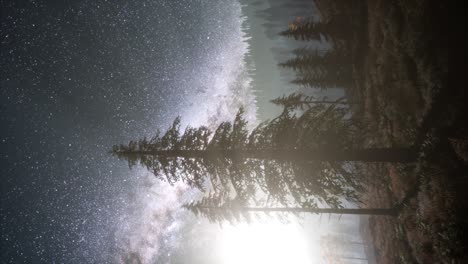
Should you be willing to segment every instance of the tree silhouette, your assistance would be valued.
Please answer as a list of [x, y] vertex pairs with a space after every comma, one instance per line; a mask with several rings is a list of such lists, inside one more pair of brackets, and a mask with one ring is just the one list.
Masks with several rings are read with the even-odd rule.
[[[349, 171], [340, 164], [332, 162], [320, 162], [286, 156], [282, 151], [295, 151], [293, 139], [300, 133], [303, 138], [303, 146], [316, 144], [339, 147], [346, 144], [346, 123], [340, 121], [344, 115], [341, 110], [324, 107], [313, 107], [299, 118], [287, 112], [274, 120], [260, 124], [256, 129], [249, 133], [246, 128], [246, 123], [240, 110], [233, 123], [227, 122], [221, 123], [212, 135], [205, 127], [195, 128], [187, 128], [183, 134], [179, 133], [181, 119], [177, 118], [173, 124], [162, 137], [156, 136], [150, 140], [143, 139], [136, 143], [132, 141], [127, 145], [114, 146], [112, 152], [120, 158], [128, 160], [130, 168], [139, 162], [159, 178], [170, 183], [181, 181], [204, 191], [207, 187], [220, 192], [232, 187], [239, 198], [246, 200], [251, 199], [257, 191], [267, 194], [271, 199], [286, 205], [293, 201], [297, 204], [306, 204], [313, 207], [318, 203], [326, 203], [335, 207], [341, 205], [340, 196], [353, 201], [359, 200], [356, 191], [360, 186]], [[314, 128], [304, 129], [305, 123], [314, 120], [318, 123]], [[342, 135], [340, 140], [333, 140], [330, 135]]]
[[312, 40], [321, 41], [322, 36], [326, 38], [330, 36], [326, 29], [325, 31], [326, 26], [322, 23], [316, 23], [309, 21], [302, 20], [300, 21], [294, 21], [288, 24], [288, 29], [279, 33], [280, 35], [295, 39], [296, 40]]
[[287, 96], [285, 95], [276, 98], [270, 101], [274, 104], [281, 106], [285, 109], [297, 109], [304, 110], [310, 108], [316, 104], [325, 104], [346, 105], [353, 104], [355, 103], [350, 103], [344, 100], [345, 98], [343, 97], [336, 100], [329, 100], [325, 97], [321, 99], [317, 99], [312, 96], [308, 96], [300, 93], [293, 93]]
[[267, 197], [285, 206], [295, 205], [312, 208], [324, 203], [332, 207], [340, 207], [343, 198], [353, 202], [359, 201], [358, 191], [361, 187], [358, 180], [352, 172], [347, 161], [374, 161], [411, 162], [416, 160], [416, 151], [412, 148], [384, 148], [362, 149], [354, 148], [352, 124], [345, 118], [346, 111], [333, 105], [316, 104], [298, 115], [291, 110], [287, 110], [273, 120], [262, 123], [249, 133], [246, 128], [246, 122], [243, 118], [243, 110], [238, 111], [234, 122], [222, 122], [213, 134], [205, 127], [194, 128], [188, 127], [184, 133], [180, 133], [180, 118], [176, 118], [173, 124], [161, 138], [158, 134], [149, 141], [145, 139], [136, 142], [132, 141], [127, 145], [114, 146], [112, 152], [120, 158], [128, 160], [130, 167], [139, 162], [159, 178], [170, 183], [182, 181], [203, 191], [209, 189], [218, 192], [232, 190], [240, 201], [256, 201], [258, 192], [264, 193]]
[[251, 222], [252, 215], [249, 213], [260, 213], [268, 215], [272, 213], [291, 213], [295, 214], [302, 213], [325, 214], [337, 214], [341, 215], [345, 214], [360, 215], [374, 215], [397, 216], [397, 210], [393, 208], [326, 208], [290, 207], [250, 207], [241, 201], [234, 199], [223, 199], [222, 197], [210, 196], [202, 198], [200, 201], [194, 201], [183, 205], [182, 207], [192, 212], [197, 216], [201, 216], [206, 218], [211, 222], [219, 222], [226, 221], [232, 223], [243, 221]]
[[343, 88], [350, 87], [352, 84], [351, 79], [325, 73], [318, 72], [309, 72], [305, 73], [300, 73], [297, 78], [291, 81], [291, 83], [310, 88], [326, 89], [333, 88]]
[[327, 49], [323, 49], [307, 47], [303, 47], [301, 48], [297, 48], [292, 51], [293, 54], [297, 56], [311, 55], [316, 56], [322, 56], [326, 54], [326, 53], [330, 51]]
[[345, 87], [352, 85], [352, 69], [349, 60], [349, 56], [338, 50], [330, 50], [325, 52], [317, 50], [314, 53], [313, 49], [312, 51], [298, 55], [294, 58], [278, 64], [281, 67], [290, 68], [297, 72], [298, 78], [292, 82], [312, 87], [322, 88]]
[[278, 64], [278, 66], [291, 68], [295, 70], [301, 71], [305, 71], [316, 68], [320, 69], [324, 71], [336, 72], [343, 71], [350, 66], [350, 60], [349, 55], [342, 51], [343, 50], [334, 49], [323, 51], [325, 50], [314, 49], [316, 50], [310, 50], [299, 52], [296, 50], [292, 52], [297, 54], [295, 57], [284, 62]]
[[343, 30], [343, 24], [336, 19], [332, 20], [314, 22], [313, 19], [300, 18], [293, 21], [288, 24], [288, 29], [283, 31], [278, 34], [283, 36], [297, 40], [307, 41], [314, 40], [319, 41], [323, 38], [327, 41], [334, 41], [335, 43], [341, 40], [345, 40], [350, 38], [350, 34], [347, 30]]

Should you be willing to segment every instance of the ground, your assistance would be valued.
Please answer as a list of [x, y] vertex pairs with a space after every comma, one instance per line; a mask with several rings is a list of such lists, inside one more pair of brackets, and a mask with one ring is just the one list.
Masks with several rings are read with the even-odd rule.
[[352, 7], [347, 0], [321, 1], [316, 0], [317, 8], [321, 11], [322, 19], [332, 19], [339, 17], [353, 27], [354, 37], [347, 45], [353, 56], [354, 86], [346, 91], [350, 100], [360, 103], [352, 108], [354, 115], [365, 121], [366, 132], [363, 144], [368, 147], [417, 146], [419, 153], [418, 162], [409, 164], [362, 164], [362, 176], [367, 186], [364, 199], [365, 207], [399, 207], [402, 211], [398, 217], [372, 216], [363, 220], [362, 232], [374, 249], [369, 254], [370, 259], [375, 258], [376, 263], [468, 263], [465, 255], [468, 197], [464, 191], [468, 185], [467, 161], [468, 135], [467, 99], [464, 86], [450, 85], [449, 70], [449, 20], [448, 3], [443, 1], [387, 1], [383, 0], [353, 1]]

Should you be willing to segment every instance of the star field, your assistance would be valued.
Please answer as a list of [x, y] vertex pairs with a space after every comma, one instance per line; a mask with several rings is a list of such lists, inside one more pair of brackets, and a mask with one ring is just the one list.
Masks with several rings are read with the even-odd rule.
[[[107, 153], [112, 145], [152, 133], [157, 128], [165, 128], [178, 114], [195, 125], [208, 121], [215, 122], [230, 116], [243, 101], [255, 106], [243, 60], [247, 49], [241, 30], [240, 5], [233, 1], [84, 1], [1, 1], [0, 135], [2, 188], [1, 193], [1, 259], [7, 263], [19, 262], [38, 263], [112, 263], [122, 261], [129, 253], [129, 248], [141, 248], [141, 240], [151, 244], [135, 254], [144, 255], [147, 260], [159, 259], [160, 251], [169, 254], [176, 241], [164, 243], [176, 239], [180, 216], [166, 208], [177, 202], [181, 195], [163, 199], [159, 197], [168, 191], [149, 178], [148, 173], [138, 170], [129, 171], [125, 163], [115, 159]], [[143, 237], [151, 228], [161, 229], [148, 237]], [[158, 224], [153, 223], [154, 214], [160, 214]], [[128, 238], [128, 243], [121, 242]]]

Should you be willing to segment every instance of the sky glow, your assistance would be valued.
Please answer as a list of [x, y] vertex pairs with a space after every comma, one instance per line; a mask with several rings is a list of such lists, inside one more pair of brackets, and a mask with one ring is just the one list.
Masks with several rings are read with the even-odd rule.
[[[250, 264], [264, 263], [277, 264], [288, 263], [303, 264], [318, 263], [319, 249], [318, 243], [308, 243], [305, 238], [302, 229], [296, 224], [288, 224], [280, 223], [274, 220], [270, 220], [262, 223], [247, 224], [243, 223], [235, 226], [230, 225], [223, 228], [222, 233], [222, 239], [220, 249], [221, 254], [224, 264], [235, 264], [239, 263]], [[312, 233], [307, 235], [313, 237]]]

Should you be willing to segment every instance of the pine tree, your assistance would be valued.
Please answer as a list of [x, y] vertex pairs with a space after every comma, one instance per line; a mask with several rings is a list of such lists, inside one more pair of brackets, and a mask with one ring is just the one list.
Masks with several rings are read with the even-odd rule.
[[309, 40], [313, 40], [320, 41], [322, 36], [326, 38], [330, 37], [329, 33], [325, 30], [327, 25], [319, 22], [313, 22], [310, 20], [308, 21], [299, 21], [301, 22], [295, 21], [288, 24], [288, 29], [279, 33], [280, 35], [295, 39], [296, 40], [302, 40], [304, 41]]
[[286, 61], [278, 64], [278, 65], [282, 67], [291, 68], [297, 71], [304, 72], [315, 70], [319, 70], [323, 72], [343, 72], [347, 70], [350, 66], [349, 56], [343, 52], [339, 50], [332, 49], [327, 51], [315, 50], [311, 50], [306, 53], [298, 54], [293, 58]]
[[310, 108], [314, 105], [319, 104], [325, 104], [346, 105], [353, 104], [346, 101], [344, 97], [340, 98], [336, 100], [330, 100], [326, 97], [319, 99], [314, 98], [313, 96], [309, 96], [299, 93], [293, 93], [287, 96], [285, 95], [276, 98], [270, 101], [274, 104], [281, 106], [285, 109], [292, 109], [290, 108], [304, 110]]
[[323, 38], [328, 41], [336, 41], [343, 39], [347, 39], [351, 36], [349, 31], [343, 29], [343, 25], [336, 20], [323, 21], [315, 22], [311, 19], [303, 19], [290, 22], [288, 25], [288, 29], [279, 33], [279, 35], [284, 36], [298, 40], [307, 41], [314, 40], [319, 41]]
[[294, 58], [278, 64], [281, 67], [290, 68], [297, 72], [298, 78], [292, 82], [294, 83], [308, 86], [310, 87], [319, 88], [346, 87], [352, 85], [352, 70], [349, 58], [345, 53], [339, 50], [330, 50], [325, 52], [319, 50], [311, 51], [305, 54], [303, 53], [298, 55]]
[[296, 56], [312, 55], [313, 56], [322, 56], [329, 52], [329, 50], [327, 49], [322, 49], [307, 47], [303, 47], [301, 48], [297, 48], [292, 51], [292, 53]]
[[247, 205], [241, 201], [233, 199], [225, 199], [215, 196], [203, 197], [200, 201], [194, 201], [184, 204], [182, 207], [192, 212], [197, 216], [205, 217], [211, 222], [221, 222], [226, 221], [232, 223], [243, 221], [251, 222], [252, 214], [259, 213], [267, 215], [271, 215], [271, 213], [288, 214], [310, 213], [317, 214], [337, 214], [342, 215], [346, 214], [359, 215], [372, 215], [397, 216], [397, 210], [392, 208], [322, 208], [314, 207], [310, 208], [305, 206], [301, 207], [253, 207]]
[[[206, 128], [187, 128], [181, 136], [179, 132], [180, 121], [178, 117], [162, 137], [157, 136], [149, 141], [143, 139], [139, 145], [132, 142], [127, 146], [114, 146], [113, 153], [120, 158], [127, 159], [131, 167], [138, 162], [154, 173], [157, 177], [170, 183], [182, 181], [201, 190], [208, 188], [221, 192], [232, 187], [240, 198], [248, 200], [258, 191], [265, 193], [278, 202], [286, 205], [292, 199], [298, 204], [306, 203], [312, 206], [321, 201], [337, 207], [341, 202], [339, 197], [344, 197], [357, 202], [358, 196], [355, 191], [360, 188], [356, 180], [350, 178], [347, 170], [332, 162], [321, 162], [304, 159], [294, 160], [284, 155], [280, 149], [286, 150], [287, 144], [292, 144], [293, 134], [301, 133], [310, 140], [306, 145], [315, 142], [331, 146], [344, 145], [345, 124], [335, 125], [343, 115], [342, 111], [316, 107], [308, 111], [309, 117], [303, 115], [300, 119], [288, 114], [260, 125], [249, 134], [246, 128], [246, 123], [240, 110], [233, 123], [227, 122], [221, 123], [208, 141], [211, 134]], [[319, 124], [312, 129], [301, 128], [313, 116]], [[331, 126], [335, 127], [335, 134], [343, 134], [342, 140], [331, 140]]]
[[[321, 237], [321, 251], [322, 259], [327, 263], [343, 263], [343, 261], [349, 262], [354, 260], [365, 261], [367, 262], [367, 258], [360, 257], [356, 256], [353, 256], [353, 249], [348, 246], [354, 245], [366, 247], [366, 245], [362, 242], [355, 241], [351, 241], [347, 240], [342, 237], [341, 238], [336, 236], [326, 235]], [[342, 254], [337, 254], [338, 251]]]
[[327, 89], [330, 88], [346, 88], [352, 86], [352, 79], [349, 74], [343, 73], [336, 73], [324, 72], [316, 69], [309, 71], [305, 72], [301, 72], [297, 75], [298, 77], [291, 82], [291, 83], [311, 88]]
[[139, 163], [146, 167], [158, 177], [171, 183], [182, 181], [194, 187], [204, 190], [208, 189], [220, 192], [232, 189], [238, 198], [244, 201], [255, 200], [257, 192], [262, 192], [274, 201], [286, 206], [291, 204], [316, 208], [318, 204], [327, 204], [333, 207], [340, 207], [343, 198], [353, 202], [359, 201], [358, 191], [360, 187], [359, 181], [350, 170], [346, 161], [372, 161], [411, 162], [416, 160], [416, 151], [412, 148], [358, 149], [354, 147], [352, 124], [345, 119], [346, 111], [333, 105], [318, 104], [311, 107], [298, 116], [289, 109], [273, 120], [263, 123], [249, 133], [246, 128], [246, 122], [243, 118], [243, 110], [239, 111], [233, 123], [223, 122], [212, 135], [206, 127], [194, 128], [187, 128], [183, 134], [180, 133], [180, 118], [176, 119], [173, 124], [162, 137], [157, 136], [148, 141], [143, 139], [140, 143], [130, 142], [128, 146], [114, 146], [113, 153], [117, 156], [128, 160], [130, 166]]

